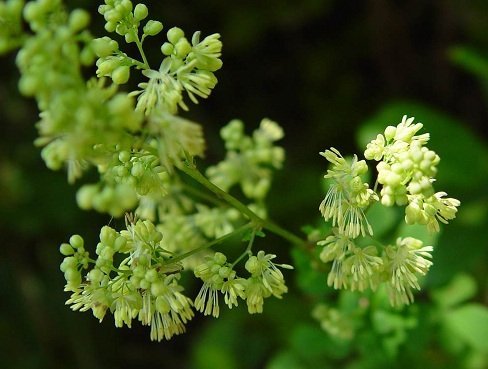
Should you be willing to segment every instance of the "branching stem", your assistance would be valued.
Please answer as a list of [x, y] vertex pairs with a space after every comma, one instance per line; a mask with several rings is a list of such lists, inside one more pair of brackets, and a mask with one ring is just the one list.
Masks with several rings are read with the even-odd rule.
[[240, 201], [211, 182], [199, 171], [193, 163], [187, 160], [179, 169], [212, 192], [220, 199], [224, 201], [236, 209], [249, 218], [249, 220], [253, 223], [255, 228], [264, 228], [294, 244], [302, 247], [306, 242], [305, 240], [270, 221], [260, 217]]

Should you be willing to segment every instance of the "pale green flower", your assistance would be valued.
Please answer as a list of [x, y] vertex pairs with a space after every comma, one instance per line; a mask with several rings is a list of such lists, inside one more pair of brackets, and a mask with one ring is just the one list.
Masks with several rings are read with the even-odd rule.
[[181, 293], [183, 289], [177, 282], [180, 276], [179, 274], [172, 274], [164, 277], [158, 293], [158, 297], [154, 297], [152, 293], [144, 292], [142, 300], [142, 307], [139, 313], [139, 319], [143, 325], [151, 325], [151, 339], [160, 341], [164, 338], [168, 340], [174, 335], [180, 334], [185, 331], [185, 325], [193, 316], [192, 305], [192, 301]]
[[430, 260], [432, 257], [431, 253], [433, 250], [433, 246], [423, 246], [423, 242], [414, 238], [409, 237], [397, 239], [396, 245], [387, 247], [383, 256], [383, 260], [388, 277], [387, 281], [390, 300], [391, 304], [395, 306], [410, 304], [413, 300], [413, 296], [412, 289], [420, 289], [418, 277], [425, 275], [432, 264]]
[[312, 317], [320, 322], [321, 328], [329, 334], [334, 337], [345, 340], [351, 340], [354, 336], [355, 330], [353, 322], [350, 316], [346, 315], [342, 311], [326, 305], [324, 304], [317, 304], [312, 311]]
[[281, 168], [285, 156], [283, 148], [276, 146], [275, 142], [283, 137], [283, 130], [277, 123], [264, 118], [251, 137], [244, 134], [244, 124], [238, 120], [234, 120], [221, 129], [221, 137], [224, 139], [227, 151], [226, 158], [214, 166], [209, 167], [206, 172], [210, 180], [223, 190], [228, 191], [232, 186], [239, 184], [245, 196], [251, 199], [262, 200], [267, 194], [271, 185], [273, 170]]
[[194, 272], [196, 277], [201, 278], [204, 282], [195, 300], [194, 305], [196, 310], [204, 313], [204, 315], [211, 315], [218, 318], [220, 312], [219, 303], [219, 293], [224, 293], [224, 300], [228, 307], [238, 306], [237, 297], [245, 298], [245, 281], [241, 278], [236, 278], [236, 272], [232, 269], [232, 265], [228, 263], [224, 254], [217, 252], [212, 257], [208, 256], [206, 262], [196, 267]]
[[276, 264], [271, 261], [277, 256], [273, 254], [267, 254], [261, 250], [254, 256], [250, 256], [245, 265], [246, 270], [254, 277], [260, 277], [265, 288], [266, 288], [276, 297], [281, 298], [282, 294], [287, 292], [288, 290], [285, 284], [283, 273], [277, 268], [279, 267], [287, 269], [292, 269], [292, 266], [285, 264]]
[[246, 299], [245, 289], [245, 285], [246, 281], [242, 278], [235, 278], [235, 271], [232, 271], [227, 280], [223, 282], [222, 286], [221, 291], [224, 295], [224, 301], [230, 309], [233, 306], [237, 306], [238, 302], [237, 298]]
[[331, 149], [321, 153], [332, 165], [324, 177], [331, 179], [332, 183], [324, 199], [320, 204], [319, 209], [326, 221], [332, 220], [332, 225], [338, 227], [340, 233], [352, 238], [368, 234], [372, 235], [373, 231], [363, 211], [374, 201], [378, 199], [377, 195], [369, 188], [368, 184], [362, 182], [360, 175], [365, 174], [368, 168], [364, 160], [359, 161], [355, 155], [350, 163], [334, 148]]
[[428, 230], [431, 232], [439, 232], [440, 229], [438, 221], [445, 224], [456, 217], [457, 208], [461, 204], [459, 200], [452, 198], [444, 198], [447, 194], [444, 192], [439, 192], [427, 198], [420, 195], [414, 196], [409, 196], [410, 203], [405, 210], [405, 220], [407, 224], [422, 224], [427, 225]]
[[217, 318], [220, 312], [219, 305], [219, 296], [220, 288], [222, 288], [223, 281], [218, 280], [217, 283], [213, 282], [204, 282], [204, 283], [197, 296], [195, 299], [194, 305], [196, 310], [204, 313], [204, 315], [211, 315]]
[[245, 286], [246, 300], [249, 314], [262, 313], [263, 311], [264, 298], [270, 297], [271, 293], [269, 289], [264, 285], [262, 279], [259, 277], [249, 277], [246, 281]]
[[219, 238], [233, 231], [234, 229], [234, 222], [240, 218], [240, 214], [236, 209], [230, 208], [210, 208], [201, 204], [196, 204], [197, 212], [194, 216], [195, 223], [207, 238]]
[[359, 290], [357, 291], [363, 291], [368, 288], [375, 290], [377, 287], [379, 282], [378, 277], [379, 271], [383, 264], [383, 260], [377, 256], [377, 249], [373, 246], [368, 246], [363, 248], [359, 247], [354, 247], [352, 250], [352, 255], [345, 260], [343, 267], [349, 274], [348, 282], [349, 282], [351, 291]]

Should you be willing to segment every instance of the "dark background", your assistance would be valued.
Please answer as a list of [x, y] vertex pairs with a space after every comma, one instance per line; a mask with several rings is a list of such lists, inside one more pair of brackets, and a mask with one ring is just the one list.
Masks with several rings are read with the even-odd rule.
[[[204, 35], [217, 32], [222, 35], [224, 68], [217, 72], [219, 83], [209, 99], [183, 115], [202, 123], [208, 144], [207, 163], [215, 163], [224, 153], [217, 131], [232, 118], [244, 119], [250, 132], [264, 116], [277, 121], [285, 128], [286, 136], [282, 143], [287, 153], [285, 168], [277, 174], [269, 198], [270, 212], [274, 219], [297, 233], [304, 224], [317, 222], [319, 204], [323, 196], [320, 180], [326, 169], [325, 160], [317, 154], [332, 145], [348, 155], [362, 150], [357, 146], [359, 129], [373, 125], [382, 117], [393, 117], [391, 121], [381, 121], [382, 126], [399, 122], [403, 114], [416, 116], [433, 135], [433, 147], [448, 164], [440, 168], [448, 179], [442, 187], [468, 205], [466, 214], [445, 238], [445, 250], [436, 251], [437, 269], [433, 270], [432, 285], [441, 285], [459, 270], [472, 275], [479, 285], [476, 301], [486, 304], [488, 294], [486, 275], [487, 254], [486, 227], [487, 218], [486, 123], [487, 114], [486, 91], [488, 67], [483, 68], [483, 55], [488, 55], [488, 3], [484, 1], [391, 1], [381, 0], [359, 1], [256, 1], [236, 2], [213, 0], [209, 1], [147, 1], [152, 18], [163, 20], [166, 29], [178, 25], [189, 35], [200, 29]], [[37, 110], [34, 102], [19, 96], [16, 85], [18, 77], [13, 56], [1, 58], [0, 107], [0, 342], [0, 364], [6, 368], [139, 368], [264, 368], [275, 353], [290, 345], [290, 333], [297, 322], [310, 321], [311, 306], [295, 284], [293, 272], [287, 275], [292, 291], [283, 300], [265, 302], [265, 315], [248, 317], [244, 305], [230, 312], [224, 311], [219, 319], [197, 317], [188, 326], [188, 332], [167, 342], [152, 343], [147, 328], [115, 329], [109, 315], [101, 325], [88, 313], [75, 313], [65, 306], [64, 280], [59, 268], [61, 257], [56, 248], [72, 234], [79, 233], [93, 240], [109, 217], [79, 210], [75, 202], [76, 186], [67, 185], [65, 173], [48, 171], [41, 160], [38, 149], [33, 146]], [[271, 237], [269, 247], [290, 260], [289, 245]], [[94, 34], [102, 36], [102, 17], [96, 14], [97, 5], [92, 3]], [[456, 55], [456, 45], [476, 50], [480, 60]], [[433, 367], [448, 367], [449, 355], [439, 354], [441, 358], [424, 361]], [[148, 41], [154, 52], [149, 58], [156, 66], [162, 39]], [[418, 352], [429, 352], [437, 349], [427, 344]], [[312, 367], [327, 367], [332, 361], [324, 360]], [[83, 1], [69, 1], [69, 6], [85, 6]], [[353, 359], [346, 357], [339, 360], [338, 368]]]

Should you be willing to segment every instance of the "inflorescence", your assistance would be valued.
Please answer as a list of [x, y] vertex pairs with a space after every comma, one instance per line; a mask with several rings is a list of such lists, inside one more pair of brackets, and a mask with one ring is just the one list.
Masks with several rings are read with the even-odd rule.
[[[35, 143], [42, 148], [42, 158], [51, 170], [66, 168], [69, 182], [74, 183], [90, 170], [98, 173], [99, 181], [81, 186], [75, 198], [82, 209], [91, 209], [117, 217], [126, 216], [126, 228], [120, 231], [104, 225], [93, 258], [80, 235], [74, 235], [59, 248], [64, 258], [60, 268], [66, 280], [65, 291], [72, 293], [67, 303], [74, 310], [89, 311], [100, 321], [109, 313], [113, 315], [116, 327], [131, 326], [133, 319], [151, 327], [151, 339], [160, 341], [181, 333], [196, 311], [218, 318], [221, 299], [231, 309], [244, 299], [250, 314], [263, 312], [264, 299], [274, 296], [280, 299], [288, 290], [281, 269], [291, 269], [291, 265], [274, 263], [276, 255], [253, 250], [256, 236], [264, 236], [263, 230], [270, 231], [299, 246], [305, 246], [305, 241], [268, 220], [265, 201], [270, 189], [274, 171], [282, 167], [285, 156], [284, 149], [276, 144], [284, 135], [282, 128], [271, 119], [263, 119], [251, 135], [246, 135], [243, 121], [233, 120], [220, 130], [227, 152], [223, 160], [207, 168], [205, 177], [196, 167], [195, 160], [204, 156], [205, 144], [202, 125], [177, 115], [188, 109], [187, 100], [196, 103], [210, 95], [217, 82], [215, 74], [222, 66], [220, 35], [216, 33], [205, 37], [196, 31], [189, 40], [181, 28], [170, 27], [160, 48], [162, 61], [152, 68], [145, 53], [144, 43], [148, 37], [160, 36], [165, 26], [159, 21], [150, 19], [147, 5], [129, 0], [105, 0], [98, 10], [105, 20], [106, 35], [96, 38], [88, 31], [91, 16], [82, 9], [67, 10], [62, 0], [0, 0], [0, 54], [20, 48], [15, 59], [20, 72], [19, 90], [26, 96], [34, 97], [41, 112], [37, 127], [39, 135]], [[324, 219], [332, 222], [333, 232], [317, 244], [321, 247], [320, 260], [333, 263], [327, 281], [331, 287], [363, 291], [387, 284], [392, 305], [409, 304], [413, 299], [412, 290], [419, 289], [419, 278], [429, 270], [432, 248], [411, 237], [398, 238], [393, 245], [361, 244], [357, 240], [371, 238], [374, 231], [367, 218], [368, 208], [377, 201], [386, 206], [405, 206], [405, 223], [426, 225], [431, 232], [439, 232], [439, 224], [453, 219], [460, 203], [433, 188], [439, 156], [425, 146], [429, 138], [428, 134], [416, 135], [423, 125], [405, 117], [396, 127], [390, 126], [367, 146], [364, 158], [377, 161], [378, 178], [372, 190], [365, 181], [368, 165], [356, 156], [347, 160], [334, 147], [321, 153], [332, 165], [325, 176], [330, 182], [330, 189], [319, 207]], [[233, 261], [222, 251], [213, 251], [212, 247], [237, 236], [247, 243], [245, 250]], [[189, 298], [180, 282], [184, 270], [191, 270], [202, 285], [195, 298]], [[128, 55], [121, 44], [135, 44], [139, 55]], [[139, 82], [135, 91], [124, 91], [133, 77]], [[85, 80], [89, 68], [96, 69], [96, 76]], [[231, 191], [239, 192], [242, 201], [231, 195]]]
[[[373, 190], [362, 180], [368, 169], [366, 162], [358, 159], [356, 155], [350, 160], [343, 158], [337, 149], [332, 148], [320, 154], [332, 164], [325, 177], [330, 180], [330, 186], [326, 196], [319, 208], [325, 220], [332, 220], [333, 234], [317, 243], [322, 249], [320, 257], [323, 262], [333, 262], [327, 280], [328, 285], [338, 289], [347, 289], [363, 291], [369, 288], [375, 291], [380, 284], [386, 284], [389, 294], [391, 305], [398, 306], [411, 303], [413, 299], [412, 289], [420, 289], [419, 278], [427, 273], [431, 265], [433, 246], [424, 246], [423, 241], [410, 237], [403, 238], [399, 237], [393, 245], [378, 246], [378, 242], [364, 246], [359, 246], [360, 236], [368, 243], [369, 237], [373, 235], [373, 230], [366, 217], [367, 210], [375, 202], [379, 201], [384, 206], [405, 206], [405, 224], [424, 224], [430, 232], [439, 232], [439, 221], [446, 224], [455, 217], [460, 202], [452, 198], [446, 198], [446, 192], [435, 192], [433, 185], [440, 157], [425, 146], [429, 139], [429, 134], [415, 135], [424, 126], [420, 123], [413, 124], [414, 118], [404, 117], [397, 126], [389, 126], [367, 145], [364, 155], [366, 159], [378, 162], [377, 166], [378, 176]], [[377, 186], [381, 187], [377, 194]]]

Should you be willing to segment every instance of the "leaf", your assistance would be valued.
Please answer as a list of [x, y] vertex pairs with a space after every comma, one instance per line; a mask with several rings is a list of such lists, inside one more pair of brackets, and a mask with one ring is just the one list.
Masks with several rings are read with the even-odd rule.
[[481, 351], [488, 352], [488, 308], [479, 304], [467, 304], [450, 311], [444, 318], [444, 322], [447, 328], [454, 334], [455, 334], [467, 344], [477, 350]]
[[379, 239], [393, 228], [401, 218], [396, 208], [383, 206], [380, 202], [375, 202], [368, 210], [366, 216], [373, 229], [375, 238]]
[[476, 294], [477, 288], [474, 278], [466, 274], [462, 273], [454, 276], [454, 277], [448, 285], [442, 288], [436, 290], [432, 292], [433, 299], [440, 305], [445, 308], [452, 307], [471, 298]]
[[420, 240], [426, 245], [432, 246], [436, 246], [439, 235], [439, 233], [432, 233], [428, 231], [425, 225], [416, 224], [412, 225], [408, 225], [403, 222], [399, 227], [397, 231], [399, 237], [412, 237]]
[[306, 369], [306, 366], [302, 363], [301, 363], [299, 358], [291, 351], [284, 351], [279, 353], [275, 356], [271, 360], [266, 367], [266, 369]]
[[471, 73], [476, 76], [488, 81], [488, 57], [480, 54], [480, 52], [471, 48], [463, 46], [456, 46], [449, 49], [449, 58], [456, 64], [462, 67], [467, 71]]
[[294, 248], [292, 251], [293, 264], [296, 270], [296, 282], [301, 290], [306, 293], [314, 295], [324, 295], [331, 291], [326, 282], [327, 276], [326, 271], [318, 271], [313, 265], [309, 255], [300, 249]]

